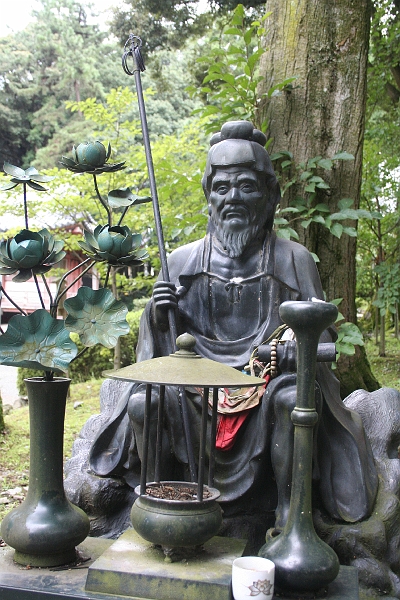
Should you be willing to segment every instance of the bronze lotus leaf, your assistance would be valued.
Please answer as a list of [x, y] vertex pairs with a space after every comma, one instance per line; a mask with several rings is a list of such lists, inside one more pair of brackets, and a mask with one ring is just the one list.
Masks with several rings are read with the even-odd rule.
[[122, 335], [129, 333], [129, 326], [126, 320], [128, 310], [126, 306], [123, 302], [116, 300], [112, 293], [108, 290], [104, 288], [94, 290], [86, 286], [82, 286], [75, 297], [65, 300], [64, 307], [68, 314], [65, 325], [68, 330], [79, 334], [81, 342], [86, 346], [91, 347], [98, 343], [108, 348], [112, 348], [116, 345], [118, 338]]
[[148, 255], [146, 250], [139, 248], [142, 242], [142, 238], [140, 234], [132, 234], [128, 226], [118, 226], [100, 225], [95, 228], [93, 234], [88, 231], [84, 232], [85, 238], [85, 242], [79, 242], [79, 244], [86, 254], [96, 261], [105, 262], [113, 266], [139, 266]]
[[5, 275], [16, 273], [18, 274], [12, 279], [17, 282], [24, 282], [30, 279], [33, 275], [45, 273], [51, 269], [54, 265], [64, 258], [65, 252], [62, 250], [63, 242], [55, 239], [46, 228], [36, 232], [27, 229], [23, 229], [14, 237], [0, 243], [0, 274]]
[[4, 172], [13, 177], [10, 182], [3, 185], [0, 189], [5, 191], [10, 190], [21, 184], [25, 184], [37, 191], [46, 191], [46, 189], [38, 183], [42, 183], [49, 182], [55, 178], [51, 176], [40, 175], [36, 168], [30, 166], [28, 169], [24, 170], [7, 162], [5, 162], [3, 166]]
[[44, 309], [39, 309], [29, 315], [15, 315], [9, 320], [7, 331], [0, 338], [0, 364], [48, 371], [63, 372], [67, 371], [70, 362], [76, 355], [78, 351], [76, 344], [69, 338], [69, 331], [66, 330], [64, 320], [55, 319]]
[[107, 150], [103, 144], [99, 141], [79, 144], [77, 148], [73, 147], [72, 151], [73, 159], [63, 156], [60, 163], [67, 169], [75, 173], [89, 173], [94, 175], [118, 171], [125, 168], [125, 162], [115, 163], [107, 163], [111, 153], [111, 146], [109, 143]]
[[133, 193], [129, 187], [112, 190], [112, 191], [108, 193], [107, 201], [109, 207], [114, 209], [123, 208], [149, 202], [153, 199], [150, 197], [140, 197]]

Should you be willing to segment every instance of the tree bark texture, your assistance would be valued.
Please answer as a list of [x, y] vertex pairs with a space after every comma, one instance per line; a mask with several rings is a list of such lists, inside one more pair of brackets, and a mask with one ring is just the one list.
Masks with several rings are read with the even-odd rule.
[[[265, 76], [261, 91], [266, 91], [272, 86], [292, 76], [297, 76], [292, 89], [263, 102], [260, 107], [260, 120], [268, 118], [268, 135], [272, 140], [269, 151], [289, 150], [294, 156], [290, 176], [295, 174], [295, 165], [317, 156], [330, 159], [338, 152], [345, 151], [354, 155], [354, 161], [335, 161], [333, 169], [319, 173], [330, 186], [330, 190], [319, 190], [314, 204], [322, 202], [328, 205], [331, 213], [337, 212], [339, 199], [352, 197], [355, 209], [359, 207], [366, 94], [366, 78], [370, 17], [370, 0], [266, 0], [266, 10], [272, 13], [267, 23], [266, 51], [261, 64], [261, 73]], [[299, 228], [300, 242], [321, 259], [318, 266], [326, 299], [343, 298], [340, 309], [346, 320], [356, 322], [355, 293], [356, 269], [355, 261], [356, 239], [343, 234], [339, 240], [321, 225], [312, 223], [306, 230]], [[303, 195], [304, 184], [299, 182], [288, 189], [282, 201], [282, 206], [290, 206], [295, 198]]]

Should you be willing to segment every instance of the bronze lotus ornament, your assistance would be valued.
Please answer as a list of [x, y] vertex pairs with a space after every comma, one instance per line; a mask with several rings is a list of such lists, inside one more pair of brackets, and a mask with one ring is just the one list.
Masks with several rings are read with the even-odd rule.
[[43, 229], [37, 232], [26, 229], [19, 232], [15, 237], [0, 243], [0, 274], [5, 275], [16, 274], [13, 280], [17, 282], [24, 282], [28, 280], [36, 274], [44, 274], [65, 257], [66, 253], [62, 250], [63, 246], [63, 241], [57, 241], [47, 229]]
[[81, 342], [87, 347], [93, 346], [99, 343], [107, 348], [111, 348], [116, 345], [118, 337], [122, 335], [126, 335], [129, 331], [129, 326], [126, 320], [128, 310], [126, 306], [122, 301], [116, 300], [113, 294], [108, 290], [104, 288], [97, 290], [82, 286], [78, 291], [76, 296], [65, 301], [64, 306], [68, 314], [65, 325], [68, 330], [79, 334]]
[[4, 185], [1, 189], [6, 190], [10, 190], [21, 184], [27, 185], [37, 191], [45, 191], [45, 188], [39, 184], [42, 183], [46, 183], [54, 179], [54, 177], [42, 175], [34, 167], [30, 167], [26, 170], [25, 170], [6, 162], [3, 167], [6, 174], [13, 176], [9, 183]]
[[80, 247], [95, 261], [106, 262], [113, 266], [137, 266], [141, 264], [142, 260], [147, 257], [147, 251], [140, 248], [142, 240], [140, 234], [132, 234], [129, 228], [125, 226], [117, 226], [111, 227], [107, 225], [103, 226], [99, 225], [95, 229], [93, 233], [86, 231], [84, 232], [85, 242], [79, 242]]
[[[84, 240], [78, 244], [86, 255], [77, 266], [62, 275], [57, 284], [56, 292], [52, 293], [45, 275], [65, 257], [64, 242], [55, 238], [46, 228], [36, 231], [29, 229], [28, 216], [27, 186], [38, 192], [46, 191], [42, 184], [55, 178], [40, 174], [33, 166], [25, 170], [5, 162], [4, 170], [12, 179], [0, 188], [7, 192], [22, 183], [25, 220], [25, 228], [12, 238], [0, 242], [0, 275], [13, 275], [14, 282], [26, 282], [33, 277], [42, 308], [29, 314], [19, 307], [0, 283], [0, 290], [19, 313], [10, 319], [6, 333], [0, 329], [0, 364], [44, 370], [46, 380], [53, 380], [54, 373], [67, 372], [70, 363], [78, 356], [78, 347], [70, 337], [70, 332], [77, 332], [85, 348], [100, 344], [108, 348], [115, 347], [119, 337], [129, 332], [129, 326], [126, 320], [128, 310], [124, 303], [117, 300], [107, 286], [111, 268], [117, 269], [128, 266], [139, 266], [148, 255], [142, 244], [142, 237], [121, 222], [131, 206], [151, 201], [151, 197], [139, 198], [128, 188], [112, 190], [106, 197], [100, 193], [96, 176], [103, 173], [114, 172], [124, 168], [124, 163], [108, 163], [111, 153], [111, 146], [106, 147], [99, 141], [80, 144], [72, 150], [73, 159], [63, 157], [61, 163], [72, 172], [92, 174], [96, 196], [107, 213], [107, 224], [96, 226], [93, 232], [84, 231]], [[68, 292], [97, 262], [106, 263], [107, 267], [103, 287], [97, 290], [84, 286], [80, 287], [75, 297], [65, 299]], [[67, 316], [66, 320], [58, 318], [58, 309], [62, 300]], [[112, 219], [116, 210], [121, 213], [117, 224], [113, 226]], [[47, 292], [48, 298], [44, 297], [43, 288]], [[39, 285], [39, 277], [45, 287]]]
[[107, 150], [101, 142], [95, 140], [95, 142], [79, 144], [77, 148], [73, 147], [72, 152], [73, 159], [63, 156], [60, 162], [67, 169], [75, 173], [88, 173], [97, 174], [115, 172], [125, 168], [125, 162], [115, 163], [108, 163], [111, 153], [111, 146], [109, 143]]

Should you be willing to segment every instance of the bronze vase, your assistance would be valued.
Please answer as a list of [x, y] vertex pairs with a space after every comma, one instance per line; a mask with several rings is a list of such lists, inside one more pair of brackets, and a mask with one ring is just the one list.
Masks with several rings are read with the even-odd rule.
[[85, 539], [89, 532], [89, 521], [87, 515], [80, 509], [69, 502], [66, 497], [63, 484], [63, 444], [65, 409], [70, 380], [65, 378], [57, 378], [52, 381], [45, 381], [41, 377], [25, 379], [28, 394], [30, 427], [30, 462], [29, 489], [26, 498], [22, 504], [10, 512], [4, 519], [1, 526], [1, 534], [6, 543], [15, 549], [14, 559], [18, 564], [40, 567], [60, 566], [76, 560], [76, 546]]

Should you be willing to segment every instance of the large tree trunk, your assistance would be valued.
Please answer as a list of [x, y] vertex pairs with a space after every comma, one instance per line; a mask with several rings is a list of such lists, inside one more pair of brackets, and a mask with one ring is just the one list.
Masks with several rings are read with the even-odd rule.
[[[345, 151], [354, 155], [354, 161], [337, 161], [332, 171], [320, 173], [331, 187], [329, 191], [319, 190], [316, 202], [326, 202], [333, 214], [337, 209], [338, 201], [343, 198], [354, 198], [354, 207], [358, 209], [360, 192], [366, 92], [366, 73], [370, 18], [370, 0], [266, 0], [266, 10], [273, 12], [268, 22], [267, 47], [261, 66], [265, 78], [263, 85], [265, 90], [291, 76], [297, 76], [292, 89], [270, 99], [260, 108], [261, 118], [267, 117], [269, 122], [269, 136], [273, 139], [269, 151], [290, 150], [296, 164], [316, 156], [331, 158], [338, 152]], [[356, 239], [345, 235], [338, 239], [320, 225], [313, 224], [306, 230], [299, 230], [300, 241], [320, 257], [319, 269], [323, 286], [327, 299], [344, 298], [340, 308], [346, 320], [356, 322], [355, 293], [355, 263]], [[289, 188], [283, 200], [283, 206], [290, 205], [294, 198], [301, 193], [300, 183]], [[372, 375], [361, 382], [365, 388], [371, 389]], [[360, 387], [359, 378], [354, 387]], [[346, 360], [346, 370], [350, 366]], [[341, 369], [339, 364], [338, 377]]]

